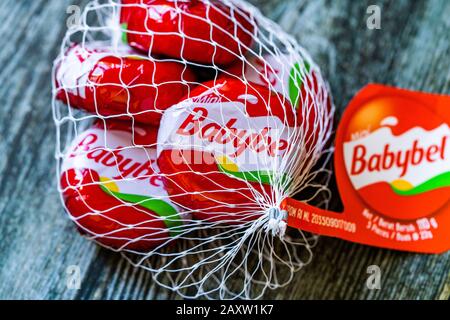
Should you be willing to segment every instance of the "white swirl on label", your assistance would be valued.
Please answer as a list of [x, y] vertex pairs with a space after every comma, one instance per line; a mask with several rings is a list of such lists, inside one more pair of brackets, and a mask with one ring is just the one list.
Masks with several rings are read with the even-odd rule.
[[391, 116], [384, 118], [380, 123], [381, 126], [389, 126], [393, 127], [397, 126], [399, 122], [397, 118], [394, 116]]

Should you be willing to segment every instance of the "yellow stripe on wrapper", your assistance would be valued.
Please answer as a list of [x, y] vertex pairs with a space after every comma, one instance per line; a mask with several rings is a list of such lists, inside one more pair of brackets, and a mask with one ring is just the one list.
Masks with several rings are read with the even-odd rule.
[[182, 230], [183, 223], [181, 218], [178, 213], [177, 209], [173, 207], [170, 203], [168, 203], [163, 200], [140, 195], [120, 193], [118, 185], [110, 179], [105, 177], [100, 177], [100, 186], [104, 192], [124, 202], [139, 206], [154, 212], [161, 217], [172, 237], [174, 237], [179, 234]]
[[118, 186], [115, 182], [108, 178], [104, 177], [100, 177], [100, 179], [101, 185], [107, 189], [112, 192], [118, 192], [120, 191]]
[[216, 158], [217, 162], [221, 167], [223, 169], [230, 172], [238, 172], [239, 170], [239, 168], [237, 164], [236, 164], [227, 157], [225, 156], [220, 156]]
[[402, 179], [397, 179], [399, 180], [396, 180], [391, 183], [392, 187], [398, 190], [403, 191], [407, 191], [413, 189], [414, 187], [411, 183], [407, 181]]

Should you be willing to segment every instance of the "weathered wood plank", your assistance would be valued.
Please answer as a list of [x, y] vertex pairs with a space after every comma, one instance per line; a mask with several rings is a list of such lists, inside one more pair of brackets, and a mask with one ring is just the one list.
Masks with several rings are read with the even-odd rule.
[[[64, 214], [57, 195], [53, 155], [55, 138], [50, 105], [50, 68], [65, 30], [66, 9], [68, 5], [88, 2], [64, 0], [30, 1], [5, 0], [0, 2], [1, 33], [0, 75], [0, 192], [0, 298], [32, 299], [133, 299], [178, 298], [174, 294], [155, 285], [147, 272], [133, 268], [118, 255], [99, 248], [80, 237]], [[273, 19], [278, 21], [308, 49], [322, 67], [330, 82], [338, 109], [342, 110], [357, 90], [367, 83], [373, 81], [436, 92], [449, 93], [450, 38], [449, 29], [450, 2], [445, 0], [353, 1], [309, 0], [299, 1], [253, 0], [257, 5]], [[315, 250], [315, 260], [299, 273], [287, 288], [267, 293], [266, 298], [302, 299], [319, 298], [417, 299], [450, 298], [450, 254], [435, 256], [408, 254], [366, 247], [330, 238], [322, 238]], [[366, 9], [369, 4], [379, 4], [382, 9], [382, 29], [371, 31], [366, 28]], [[371, 291], [366, 288], [367, 267], [372, 264], [380, 265], [382, 272], [382, 290]], [[71, 265], [79, 266], [83, 277], [81, 290], [71, 290], [66, 287], [66, 268]]]
[[57, 52], [57, 48], [65, 30], [65, 11], [70, 1], [39, 2], [35, 1], [2, 1], [1, 20], [2, 48], [0, 59], [2, 66], [0, 74], [0, 98], [2, 106], [0, 113], [1, 128], [0, 193], [0, 233], [2, 241], [0, 243], [0, 297], [5, 298], [25, 298], [42, 299], [47, 297], [70, 298], [75, 296], [76, 292], [67, 291], [65, 283], [65, 271], [68, 265], [77, 264], [86, 269], [96, 251], [95, 246], [84, 241], [73, 232], [73, 227], [68, 224], [59, 204], [59, 197], [55, 188], [56, 184], [54, 165], [54, 144], [55, 138], [50, 105], [50, 77], [51, 63]]

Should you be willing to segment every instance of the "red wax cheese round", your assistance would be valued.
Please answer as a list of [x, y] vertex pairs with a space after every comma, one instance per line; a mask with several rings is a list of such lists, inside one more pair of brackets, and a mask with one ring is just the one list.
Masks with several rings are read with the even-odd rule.
[[181, 229], [184, 215], [178, 214], [178, 209], [169, 199], [160, 176], [154, 171], [156, 167], [155, 128], [134, 126], [134, 131], [128, 123], [108, 122], [105, 128], [102, 121], [98, 123], [78, 136], [73, 143], [63, 162], [60, 181], [64, 200], [67, 211], [79, 227], [80, 231], [92, 237], [98, 242], [111, 248], [146, 251], [165, 243]]
[[305, 130], [304, 137], [306, 141], [304, 143], [308, 150], [312, 150], [318, 142], [322, 141], [332, 126], [332, 100], [325, 83], [322, 79], [318, 70], [312, 69], [309, 63], [298, 55], [288, 54], [274, 55], [270, 54], [266, 54], [260, 57], [253, 56], [246, 60], [237, 62], [228, 68], [222, 75], [222, 77], [230, 78], [237, 77], [245, 80], [251, 83], [262, 85], [288, 98], [296, 110], [298, 124]]
[[155, 125], [159, 123], [162, 111], [176, 103], [187, 93], [195, 79], [193, 72], [187, 67], [180, 63], [165, 61], [157, 61], [135, 54], [129, 49], [121, 47], [116, 51], [102, 43], [96, 42], [84, 46], [76, 45], [70, 48], [57, 67], [56, 74], [57, 98], [74, 107], [103, 116], [112, 116], [116, 115], [128, 120], [132, 118], [138, 122]]
[[370, 209], [387, 217], [402, 220], [413, 220], [428, 216], [441, 208], [450, 201], [450, 129], [448, 124], [428, 107], [417, 101], [400, 95], [382, 94], [377, 89], [377, 85], [364, 90], [368, 93], [373, 92], [373, 96], [359, 102], [359, 106], [346, 126], [343, 147], [343, 161], [350, 181], [359, 196]]
[[130, 46], [144, 51], [190, 61], [209, 64], [225, 65], [230, 63], [246, 52], [248, 47], [252, 45], [255, 23], [249, 14], [237, 8], [232, 9], [221, 1], [203, 1], [199, 0], [187, 1], [145, 0], [122, 0], [121, 15], [121, 23], [124, 34], [124, 39]]
[[158, 135], [158, 164], [164, 178], [165, 186], [173, 201], [181, 206], [194, 211], [193, 216], [200, 219], [231, 224], [253, 220], [261, 215], [261, 202], [270, 203], [273, 196], [271, 185], [275, 183], [280, 188], [287, 183], [286, 177], [280, 169], [283, 158], [290, 148], [289, 135], [295, 120], [292, 108], [284, 98], [262, 86], [248, 86], [239, 80], [223, 79], [216, 82], [212, 81], [199, 86], [191, 92], [190, 98], [167, 110], [163, 117]]

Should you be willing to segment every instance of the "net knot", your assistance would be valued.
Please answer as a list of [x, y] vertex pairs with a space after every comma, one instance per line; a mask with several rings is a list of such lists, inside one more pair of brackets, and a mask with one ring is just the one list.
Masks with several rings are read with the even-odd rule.
[[274, 236], [278, 235], [281, 240], [284, 236], [286, 231], [287, 225], [286, 221], [288, 216], [288, 215], [287, 211], [280, 209], [281, 208], [271, 207], [267, 212], [269, 219], [268, 223], [266, 227], [266, 232], [271, 232], [273, 236]]

